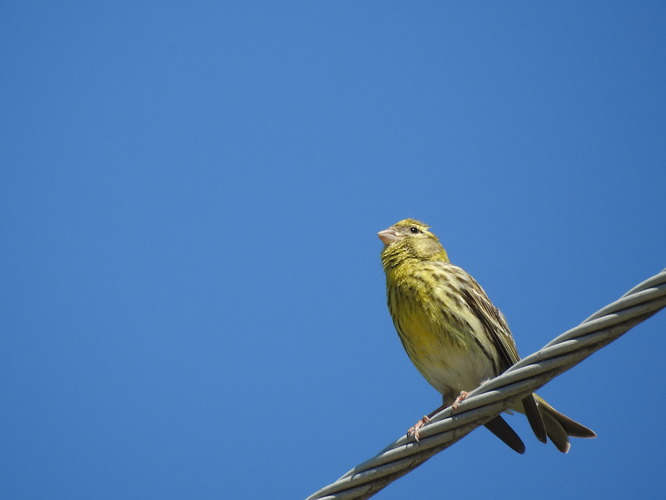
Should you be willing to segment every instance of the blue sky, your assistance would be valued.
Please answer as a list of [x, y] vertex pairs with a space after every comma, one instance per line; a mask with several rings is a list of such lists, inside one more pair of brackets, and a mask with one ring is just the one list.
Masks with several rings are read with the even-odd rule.
[[[527, 355], [666, 266], [666, 139], [666, 8], [662, 2], [285, 2], [6, 2], [0, 8], [0, 163], [1, 293], [0, 334], [0, 497], [9, 499], [304, 498], [383, 448], [439, 403], [439, 397], [415, 370], [402, 349], [386, 309], [377, 231], [407, 216], [422, 219], [440, 236], [453, 262], [469, 270], [508, 317], [522, 355]], [[576, 440], [567, 457], [535, 440], [522, 416], [507, 417], [527, 444], [527, 454], [518, 456], [482, 428], [381, 492], [376, 498], [527, 498], [652, 497], [663, 490], [666, 403], [653, 389], [664, 383], [665, 318], [662, 312], [539, 391], [556, 407], [597, 431], [596, 440]]]

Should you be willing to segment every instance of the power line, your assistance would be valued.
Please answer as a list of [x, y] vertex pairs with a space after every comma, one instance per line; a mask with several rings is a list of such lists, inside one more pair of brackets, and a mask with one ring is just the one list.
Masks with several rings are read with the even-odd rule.
[[453, 414], [450, 407], [435, 415], [429, 424], [421, 428], [419, 444], [404, 435], [372, 458], [360, 464], [333, 483], [313, 494], [305, 500], [344, 500], [369, 498], [389, 484], [415, 468], [437, 453], [450, 446], [509, 407], [514, 402], [523, 398], [565, 371], [571, 368], [619, 337], [666, 306], [666, 268], [658, 274], [634, 287], [619, 299], [598, 311], [576, 327], [564, 333], [533, 354], [522, 359], [498, 377], [488, 381], [470, 393]]

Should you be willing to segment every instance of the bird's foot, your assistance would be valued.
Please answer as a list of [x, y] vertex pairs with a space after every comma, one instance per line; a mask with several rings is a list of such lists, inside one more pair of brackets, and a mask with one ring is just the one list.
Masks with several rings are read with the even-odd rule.
[[461, 391], [459, 395], [455, 400], [451, 406], [453, 410], [457, 410], [460, 403], [465, 400], [469, 393], [465, 391]]
[[425, 425], [430, 422], [430, 418], [427, 416], [425, 416], [418, 421], [417, 421], [415, 425], [410, 428], [407, 432], [407, 436], [409, 437], [413, 436], [418, 443], [419, 441], [419, 433], [421, 428]]

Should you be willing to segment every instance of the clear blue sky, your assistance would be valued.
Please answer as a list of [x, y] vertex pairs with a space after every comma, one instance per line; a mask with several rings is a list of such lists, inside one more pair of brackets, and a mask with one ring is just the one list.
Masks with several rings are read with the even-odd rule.
[[[0, 497], [8, 499], [137, 499], [304, 498], [393, 441], [439, 402], [439, 395], [419, 376], [403, 351], [386, 310], [378, 231], [407, 216], [426, 220], [442, 240], [454, 262], [474, 274], [509, 319], [522, 354], [527, 355], [666, 266], [666, 7], [663, 2], [285, 2], [5, 2], [0, 7], [0, 228], [2, 232], [0, 318]], [[599, 439], [575, 441], [567, 457], [535, 440], [522, 416], [507, 417], [527, 444], [527, 454], [518, 456], [482, 428], [383, 491], [376, 498], [602, 498], [652, 497], [662, 493], [666, 442], [663, 387], [666, 317], [662, 312], [540, 391], [557, 407], [595, 430]]]

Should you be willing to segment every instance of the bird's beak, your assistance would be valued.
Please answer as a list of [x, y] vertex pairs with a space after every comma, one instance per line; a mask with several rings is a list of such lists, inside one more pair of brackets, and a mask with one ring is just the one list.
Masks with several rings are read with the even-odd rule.
[[398, 240], [398, 234], [393, 228], [389, 228], [378, 232], [378, 236], [381, 240], [385, 246], [387, 246], [394, 242]]

